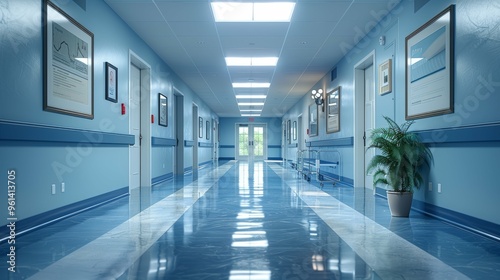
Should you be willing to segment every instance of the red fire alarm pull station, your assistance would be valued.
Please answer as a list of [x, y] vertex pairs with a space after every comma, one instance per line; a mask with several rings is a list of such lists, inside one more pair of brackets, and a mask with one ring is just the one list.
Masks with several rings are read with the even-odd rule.
[[152, 113], [151, 118], [151, 123], [155, 124], [154, 123], [154, 116]]
[[124, 103], [121, 103], [121, 114], [124, 115], [126, 114], [126, 108]]

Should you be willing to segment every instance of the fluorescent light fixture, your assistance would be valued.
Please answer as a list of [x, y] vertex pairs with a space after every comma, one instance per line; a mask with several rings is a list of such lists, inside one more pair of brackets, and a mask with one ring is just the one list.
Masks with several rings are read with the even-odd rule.
[[264, 104], [264, 102], [242, 102], [237, 104], [239, 105], [237, 106], [263, 106]]
[[254, 83], [251, 82], [247, 83], [232, 83], [234, 89], [235, 88], [268, 88], [270, 87], [270, 83]]
[[277, 65], [278, 57], [227, 57], [225, 58], [227, 66], [275, 66]]
[[253, 117], [251, 116], [257, 117], [261, 115], [259, 114], [241, 114], [241, 116], [248, 117]]
[[248, 109], [250, 110], [240, 110], [240, 112], [251, 113], [257, 113], [262, 112], [262, 109], [258, 110], [254, 110]]
[[225, 2], [212, 2], [211, 5], [213, 14], [216, 22], [290, 22], [294, 10], [295, 4], [294, 2], [281, 2], [259, 3]]
[[236, 98], [239, 99], [265, 99], [266, 97], [266, 95], [236, 95]]

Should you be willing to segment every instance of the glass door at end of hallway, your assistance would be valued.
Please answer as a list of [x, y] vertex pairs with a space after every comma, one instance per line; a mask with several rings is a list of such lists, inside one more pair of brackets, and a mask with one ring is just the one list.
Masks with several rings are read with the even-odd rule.
[[236, 152], [235, 150], [237, 160], [263, 160], [267, 159], [266, 148], [266, 124], [236, 124]]

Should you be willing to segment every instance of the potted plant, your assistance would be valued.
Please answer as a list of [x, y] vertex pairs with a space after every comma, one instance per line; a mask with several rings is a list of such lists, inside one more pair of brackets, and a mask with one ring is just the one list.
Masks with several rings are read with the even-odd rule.
[[414, 188], [418, 189], [423, 182], [421, 166], [425, 165], [429, 166], [430, 161], [432, 161], [432, 154], [428, 147], [420, 141], [419, 137], [414, 133], [408, 131], [413, 121], [406, 122], [399, 126], [395, 121], [388, 117], [384, 116], [389, 126], [372, 130], [370, 137], [371, 143], [367, 149], [373, 148], [377, 149], [381, 152], [374, 156], [371, 160], [367, 168], [367, 172], [375, 171], [373, 175], [373, 181], [374, 185], [383, 184], [390, 186], [393, 190], [387, 190], [387, 196], [392, 217], [393, 216], [408, 217], [410, 212]]

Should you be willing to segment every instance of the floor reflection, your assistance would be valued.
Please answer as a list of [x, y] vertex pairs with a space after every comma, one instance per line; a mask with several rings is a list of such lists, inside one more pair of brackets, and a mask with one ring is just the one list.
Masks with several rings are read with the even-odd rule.
[[284, 187], [281, 180], [272, 172], [267, 172], [268, 166], [263, 162], [240, 162], [234, 167], [234, 171], [228, 173], [178, 221], [120, 279], [290, 279], [339, 279], [348, 278], [377, 279], [376, 274], [308, 207], [304, 205], [288, 187]]

